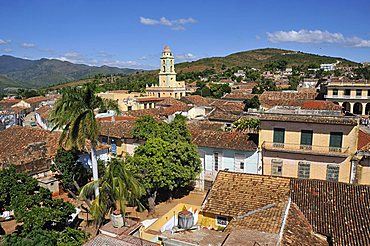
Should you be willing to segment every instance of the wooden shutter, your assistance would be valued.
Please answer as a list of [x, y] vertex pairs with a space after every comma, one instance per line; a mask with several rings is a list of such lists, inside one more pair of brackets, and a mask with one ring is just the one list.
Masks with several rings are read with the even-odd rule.
[[285, 129], [281, 128], [274, 128], [274, 132], [273, 141], [275, 143], [284, 143], [285, 137]]

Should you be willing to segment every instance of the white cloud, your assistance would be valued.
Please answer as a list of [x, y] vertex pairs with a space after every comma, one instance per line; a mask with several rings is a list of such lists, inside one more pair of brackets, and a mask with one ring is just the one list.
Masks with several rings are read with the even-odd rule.
[[0, 39], [0, 45], [5, 45], [10, 43], [11, 41], [12, 40], [8, 40]]
[[308, 43], [323, 43], [340, 44], [345, 46], [356, 47], [370, 47], [370, 40], [362, 39], [358, 37], [346, 37], [341, 33], [332, 33], [327, 31], [317, 30], [308, 30], [302, 29], [298, 31], [291, 30], [293, 31], [283, 31], [271, 32], [273, 33], [268, 32], [267, 35], [269, 41], [274, 43], [285, 42]]
[[55, 58], [50, 58], [53, 59], [57, 59], [63, 61], [67, 61], [73, 63], [90, 65], [91, 66], [102, 66], [104, 65], [114, 67], [124, 68], [145, 69], [153, 69], [154, 67], [149, 65], [145, 65], [138, 62], [129, 60], [129, 61], [122, 60], [118, 59], [114, 59], [113, 56], [105, 52], [98, 52], [95, 59], [91, 57], [75, 51], [71, 51], [66, 53], [65, 53]]
[[175, 55], [175, 58], [177, 62], [180, 62], [193, 61], [199, 58], [191, 53], [184, 53], [186, 54], [181, 54]]
[[37, 46], [35, 44], [31, 43], [22, 43], [21, 46], [23, 48], [34, 48]]
[[9, 48], [5, 48], [1, 50], [5, 53], [12, 53], [13, 51], [13, 49]]
[[169, 27], [173, 30], [185, 30], [185, 29], [184, 25], [189, 24], [193, 24], [197, 22], [196, 20], [190, 17], [188, 18], [184, 18], [172, 20], [167, 19], [166, 17], [162, 17], [158, 20], [142, 17], [140, 17], [140, 23], [146, 25], [161, 25]]

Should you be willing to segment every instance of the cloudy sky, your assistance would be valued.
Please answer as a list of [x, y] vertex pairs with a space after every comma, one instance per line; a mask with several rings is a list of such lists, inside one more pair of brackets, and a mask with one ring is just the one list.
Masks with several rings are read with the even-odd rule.
[[189, 61], [212, 56], [223, 56], [236, 52], [259, 48], [272, 47], [296, 50], [318, 54], [342, 57], [361, 62], [370, 60], [370, 0], [282, 1], [269, 0], [261, 1], [214, 0], [160, 1], [69, 0], [31, 0], [0, 0], [0, 54], [6, 54], [29, 59], [54, 58], [79, 63], [148, 69], [157, 68], [159, 56], [164, 45], [170, 45], [176, 57], [176, 62]]

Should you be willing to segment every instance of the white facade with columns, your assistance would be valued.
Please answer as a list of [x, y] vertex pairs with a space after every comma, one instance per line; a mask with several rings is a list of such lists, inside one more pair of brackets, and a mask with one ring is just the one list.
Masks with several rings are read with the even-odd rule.
[[344, 111], [346, 111], [354, 114], [363, 115], [370, 115], [370, 82], [366, 80], [360, 81], [337, 81], [329, 82], [327, 86], [327, 95], [325, 95], [326, 100], [331, 101], [338, 104], [343, 107]]

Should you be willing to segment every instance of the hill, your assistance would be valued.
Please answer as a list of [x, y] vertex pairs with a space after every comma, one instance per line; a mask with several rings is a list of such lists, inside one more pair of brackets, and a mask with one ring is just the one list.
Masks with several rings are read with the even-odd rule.
[[243, 67], [247, 66], [257, 68], [262, 68], [265, 64], [276, 61], [283, 60], [287, 61], [288, 66], [308, 65], [312, 64], [333, 63], [339, 61], [343, 64], [348, 65], [358, 65], [357, 63], [349, 60], [337, 57], [324, 56], [288, 50], [269, 48], [259, 49], [235, 53], [224, 57], [216, 57], [206, 58], [191, 62], [180, 63], [176, 65], [177, 72], [188, 72], [201, 71], [212, 68], [220, 72], [222, 64], [228, 67], [233, 67], [238, 66]]
[[[230, 67], [245, 67], [247, 66], [257, 68], [262, 68], [267, 64], [276, 61], [283, 60], [287, 61], [287, 67], [304, 65], [305, 66], [312, 64], [319, 65], [323, 63], [335, 63], [339, 61], [344, 65], [349, 65], [353, 66], [358, 65], [358, 63], [342, 58], [317, 55], [295, 51], [270, 48], [266, 48], [264, 49], [259, 49], [235, 53], [224, 57], [218, 57], [204, 58], [196, 61], [179, 63], [175, 65], [176, 71], [178, 73], [200, 72], [209, 69], [214, 69], [218, 72], [221, 72], [223, 66]], [[90, 81], [88, 80], [79, 80], [81, 81], [76, 81], [51, 87], [51, 89], [80, 85]], [[141, 72], [141, 74], [145, 73], [148, 78], [156, 79], [158, 75], [158, 70]], [[102, 78], [103, 83], [110, 81], [110, 78], [106, 79]], [[131, 81], [136, 79], [136, 75], [132, 75]]]
[[82, 64], [74, 64], [70, 62], [51, 59], [29, 60], [6, 55], [2, 55], [0, 58], [0, 90], [6, 87], [18, 87], [33, 88], [44, 87], [50, 85], [83, 79], [99, 74], [107, 75], [114, 74], [130, 74], [139, 70], [134, 69], [120, 68], [105, 66], [98, 67], [96, 66], [90, 66]]

